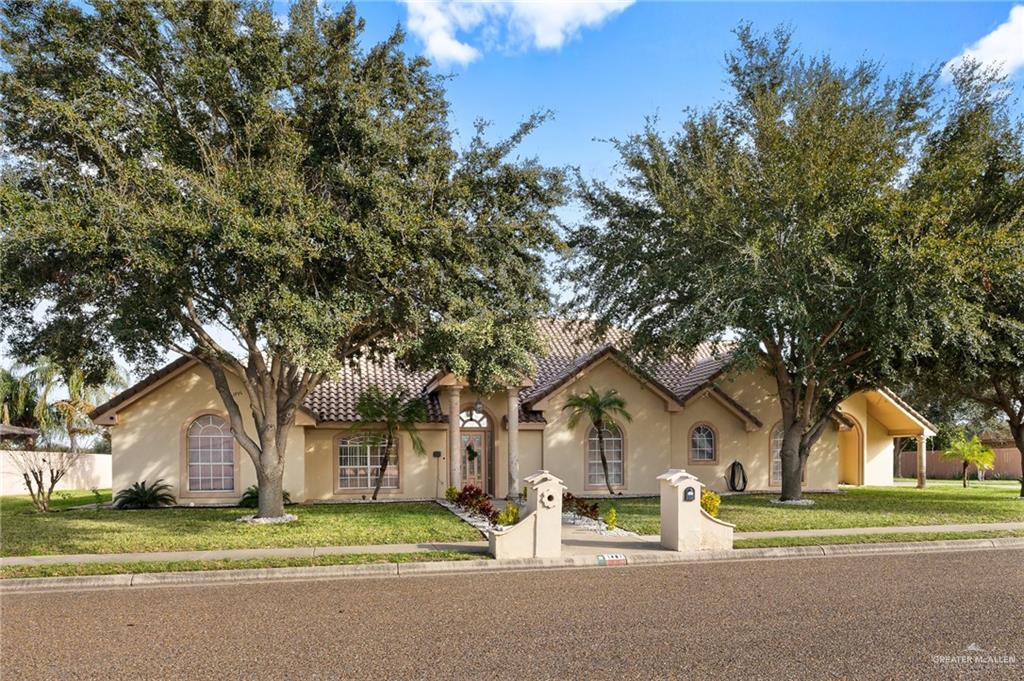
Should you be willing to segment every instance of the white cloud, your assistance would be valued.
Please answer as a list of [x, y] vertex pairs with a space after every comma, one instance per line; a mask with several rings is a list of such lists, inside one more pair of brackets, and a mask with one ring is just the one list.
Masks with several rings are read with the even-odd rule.
[[[463, 0], [406, 0], [409, 30], [424, 42], [426, 54], [439, 63], [467, 64], [479, 58], [485, 50], [499, 48], [519, 48], [557, 49], [577, 35], [581, 29], [599, 26], [604, 20], [628, 7], [635, 0], [498, 0], [487, 2], [471, 2]], [[469, 44], [475, 36], [477, 45]]]
[[966, 49], [962, 53], [946, 64], [944, 74], [949, 77], [952, 67], [969, 57], [988, 66], [997, 67], [1003, 75], [1009, 75], [1024, 65], [1024, 4], [1012, 7], [1007, 21]]

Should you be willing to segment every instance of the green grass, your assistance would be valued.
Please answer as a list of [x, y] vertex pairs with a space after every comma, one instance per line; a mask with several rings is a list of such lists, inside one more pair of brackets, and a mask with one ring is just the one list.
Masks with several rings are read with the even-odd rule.
[[[776, 494], [736, 495], [723, 497], [719, 517], [735, 525], [738, 532], [834, 528], [1001, 522], [1024, 522], [1024, 500], [1019, 499], [1019, 483], [1008, 481], [975, 482], [965, 490], [954, 481], [930, 481], [924, 490], [905, 487], [873, 487], [849, 488], [835, 494], [809, 494], [804, 496], [815, 501], [812, 507], [783, 507], [768, 503]], [[656, 534], [660, 531], [659, 502], [657, 498], [625, 499], [600, 501], [602, 516], [611, 504], [617, 508], [619, 527], [642, 534]]]
[[733, 543], [735, 549], [844, 544], [867, 544], [901, 542], [978, 539], [1009, 537], [1024, 537], [1024, 530], [989, 530], [987, 531], [961, 532], [928, 532], [877, 534], [863, 534], [839, 536], [797, 537], [780, 537], [757, 539], [737, 540]]
[[57, 577], [172, 572], [293, 567], [307, 567], [385, 563], [401, 563], [458, 560], [488, 559], [486, 554], [452, 551], [430, 551], [403, 553], [369, 553], [287, 558], [231, 559], [179, 561], [145, 561], [118, 563], [67, 563], [47, 565], [21, 565], [0, 567], [0, 579]]
[[27, 496], [0, 496], [0, 555], [10, 556], [284, 547], [413, 543], [481, 540], [479, 532], [438, 505], [429, 502], [301, 505], [290, 506], [288, 511], [298, 516], [298, 521], [282, 525], [256, 525], [234, 522], [239, 516], [253, 513], [251, 509], [231, 508], [180, 508], [132, 511], [100, 510], [65, 510], [72, 506], [90, 503], [95, 499], [90, 492], [75, 492], [63, 498], [55, 498], [54, 508], [62, 510], [41, 515], [34, 511]]

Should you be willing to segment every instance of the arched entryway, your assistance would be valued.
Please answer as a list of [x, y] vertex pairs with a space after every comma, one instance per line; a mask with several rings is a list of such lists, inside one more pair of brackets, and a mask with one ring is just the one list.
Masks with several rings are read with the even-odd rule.
[[839, 483], [853, 485], [864, 485], [864, 437], [862, 428], [857, 420], [851, 416], [846, 415], [853, 423], [853, 427], [849, 429], [840, 431], [838, 435], [839, 455]]
[[493, 428], [494, 420], [489, 414], [471, 407], [462, 411], [460, 415], [461, 454], [462, 485], [472, 484], [493, 495], [494, 491], [493, 468], [494, 432]]

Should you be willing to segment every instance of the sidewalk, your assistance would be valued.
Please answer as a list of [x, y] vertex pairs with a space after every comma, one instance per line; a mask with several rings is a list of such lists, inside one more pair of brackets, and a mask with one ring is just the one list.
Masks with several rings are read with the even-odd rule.
[[[432, 551], [457, 551], [487, 554], [488, 542], [482, 541], [455, 543], [388, 544], [382, 545], [275, 548], [130, 553], [114, 554], [85, 554], [8, 557], [0, 557], [0, 566], [27, 565], [45, 565], [75, 563], [113, 563], [155, 561], [176, 561], [265, 558], [303, 558], [326, 555], [410, 553]], [[1024, 522], [990, 523], [797, 530], [734, 533], [735, 540], [787, 537], [818, 537], [915, 533], [966, 532], [1001, 530], [1024, 530]], [[663, 553], [659, 535], [633, 536], [616, 536], [604, 535], [570, 526], [563, 526], [563, 545], [566, 555], [589, 556], [611, 553]]]

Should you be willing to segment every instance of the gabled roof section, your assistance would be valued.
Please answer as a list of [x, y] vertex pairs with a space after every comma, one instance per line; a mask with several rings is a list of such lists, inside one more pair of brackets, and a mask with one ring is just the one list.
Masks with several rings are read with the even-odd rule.
[[721, 374], [729, 359], [728, 348], [710, 343], [702, 343], [690, 358], [673, 357], [652, 367], [639, 367], [628, 359], [622, 350], [629, 343], [629, 335], [621, 329], [610, 329], [601, 339], [593, 340], [593, 324], [583, 321], [572, 321], [555, 318], [542, 318], [537, 323], [538, 333], [547, 346], [547, 352], [538, 358], [534, 385], [520, 393], [523, 403], [533, 404], [551, 394], [586, 367], [591, 365], [603, 353], [611, 351], [640, 378], [666, 393], [680, 404]]
[[[910, 436], [923, 434], [927, 437], [936, 436], [938, 428], [889, 388], [881, 387], [866, 391], [866, 395], [869, 412], [876, 418], [890, 429], [891, 434], [903, 436]], [[906, 426], [887, 423], [886, 413], [912, 425], [910, 431], [905, 430]], [[921, 432], [911, 432], [917, 430]]]
[[532, 390], [524, 403], [529, 409], [534, 409], [546, 398], [556, 393], [563, 387], [594, 367], [609, 359], [650, 388], [671, 406], [681, 408], [682, 404], [671, 390], [664, 386], [652, 375], [643, 369], [630, 363], [623, 353], [613, 346], [607, 345], [595, 351], [588, 353], [566, 367], [562, 373], [547, 382], [542, 390]]
[[[100, 422], [101, 417], [110, 416], [124, 406], [145, 394], [167, 379], [191, 366], [196, 360], [190, 357], [182, 356], [167, 364], [95, 408], [88, 414], [89, 418], [96, 422]], [[103, 418], [104, 423], [109, 418]]]

